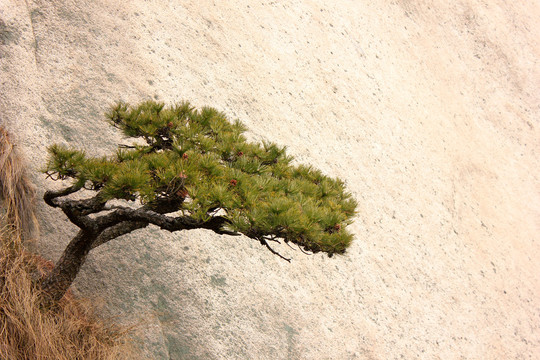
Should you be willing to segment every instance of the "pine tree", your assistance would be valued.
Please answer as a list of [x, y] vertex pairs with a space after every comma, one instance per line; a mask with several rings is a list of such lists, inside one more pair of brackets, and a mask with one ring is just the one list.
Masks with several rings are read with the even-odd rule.
[[[126, 137], [139, 139], [131, 145], [120, 145], [116, 153], [106, 157], [87, 156], [84, 152], [55, 144], [49, 148], [50, 155], [45, 174], [53, 180], [70, 181], [70, 185], [58, 191], [46, 191], [44, 201], [52, 207], [59, 208], [80, 230], [68, 245], [51, 273], [41, 282], [41, 286], [52, 301], [58, 301], [71, 285], [90, 250], [110, 240], [152, 224], [169, 231], [196, 229], [208, 229], [220, 234], [237, 235], [242, 234], [258, 241], [274, 254], [288, 261], [269, 244], [282, 242], [294, 244], [309, 253], [343, 254], [352, 241], [352, 235], [345, 229], [354, 216], [357, 204], [341, 180], [330, 178], [310, 166], [292, 166], [292, 157], [286, 155], [285, 148], [269, 142], [255, 143], [248, 142], [243, 134], [246, 129], [239, 121], [230, 122], [223, 113], [209, 107], [198, 110], [186, 102], [170, 107], [149, 100], [136, 106], [118, 102], [106, 116], [111, 125], [121, 130]], [[68, 196], [75, 193], [92, 194], [81, 199]]]

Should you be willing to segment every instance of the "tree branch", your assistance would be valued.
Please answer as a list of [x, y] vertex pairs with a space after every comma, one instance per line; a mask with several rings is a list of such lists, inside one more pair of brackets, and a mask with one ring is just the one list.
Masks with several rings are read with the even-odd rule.
[[188, 216], [171, 217], [146, 208], [135, 209], [124, 207], [115, 207], [114, 211], [108, 214], [96, 218], [95, 220], [99, 228], [103, 230], [117, 225], [122, 222], [143, 222], [155, 225], [165, 230], [174, 231], [196, 229], [208, 229], [220, 234], [235, 235], [239, 235], [238, 233], [221, 228], [230, 222], [227, 218], [220, 216], [215, 216], [206, 221], [200, 221]]
[[58, 191], [47, 191], [44, 195], [44, 199], [47, 204], [53, 207], [59, 207], [69, 219], [69, 220], [82, 229], [88, 229], [95, 226], [95, 221], [87, 216], [86, 215], [99, 212], [104, 208], [106, 203], [99, 198], [99, 193], [92, 198], [79, 200], [65, 199], [60, 199], [60, 197], [64, 197], [79, 191], [82, 187], [78, 185], [74, 185]]
[[57, 197], [66, 196], [77, 191], [81, 189], [81, 188], [75, 191], [71, 191], [67, 194], [58, 196], [50, 199], [54, 207], [60, 207], [65, 213], [65, 210], [76, 212], [79, 216], [83, 216], [99, 212], [105, 209], [106, 202], [99, 197], [99, 193], [92, 197], [93, 198], [75, 200], [71, 199], [60, 199]]
[[93, 249], [108, 242], [109, 241], [121, 236], [129, 233], [138, 229], [142, 229], [150, 224], [146, 222], [127, 221], [123, 221], [115, 225], [105, 229], [94, 241], [91, 248]]
[[69, 187], [58, 191], [50, 190], [46, 191], [43, 197], [45, 202], [47, 204], [52, 207], [60, 207], [60, 205], [57, 198], [59, 197], [63, 197], [79, 191], [82, 187], [83, 186], [73, 185]]
[[267, 241], [264, 237], [262, 237], [258, 239], [261, 243], [262, 245], [266, 246], [269, 251], [275, 255], [279, 256], [281, 258], [286, 261], [290, 263], [291, 261], [291, 259], [285, 257], [276, 251], [272, 248], [270, 246]]

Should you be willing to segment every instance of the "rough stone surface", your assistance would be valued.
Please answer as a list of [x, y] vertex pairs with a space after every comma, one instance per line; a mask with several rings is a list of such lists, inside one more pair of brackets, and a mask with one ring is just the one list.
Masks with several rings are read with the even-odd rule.
[[[56, 141], [102, 155], [122, 142], [120, 135], [105, 124], [102, 115], [115, 100], [134, 101], [151, 98], [172, 102], [188, 99], [196, 105], [211, 105], [246, 123], [254, 140], [267, 139], [286, 146], [299, 162], [313, 164], [329, 175], [342, 177], [360, 202], [360, 213], [353, 227], [357, 239], [345, 257], [306, 256], [286, 247], [281, 250], [295, 259], [289, 265], [249, 239], [214, 235], [200, 231], [172, 235], [151, 229], [118, 239], [93, 251], [76, 284], [79, 293], [105, 303], [106, 313], [128, 323], [139, 321], [141, 354], [150, 359], [530, 359], [540, 355], [540, 183], [539, 178], [540, 130], [540, 7], [537, 1], [468, 0], [452, 1], [212, 1], [0, 0], [0, 123], [15, 133], [36, 172], [35, 181], [41, 190], [55, 186], [37, 172], [44, 164], [46, 147]], [[62, 215], [41, 205], [42, 235], [38, 250], [55, 260], [75, 230]]]

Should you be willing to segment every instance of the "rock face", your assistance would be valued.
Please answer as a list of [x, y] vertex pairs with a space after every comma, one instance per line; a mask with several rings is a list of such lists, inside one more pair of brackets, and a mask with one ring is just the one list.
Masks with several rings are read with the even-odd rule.
[[[45, 148], [54, 142], [72, 145], [93, 154], [105, 154], [123, 140], [103, 120], [102, 114], [117, 100], [136, 102], [150, 97], [172, 103], [186, 98], [198, 106], [211, 105], [246, 123], [254, 140], [266, 139], [286, 146], [299, 162], [312, 164], [332, 176], [342, 177], [360, 202], [360, 213], [353, 227], [357, 239], [346, 256], [329, 259], [319, 255], [308, 256], [286, 247], [279, 249], [295, 259], [290, 265], [247, 238], [218, 236], [202, 231], [168, 234], [153, 228], [120, 238], [95, 250], [77, 280], [76, 291], [103, 303], [106, 313], [128, 323], [139, 322], [141, 355], [150, 359], [315, 359], [468, 358], [475, 359], [532, 358], [540, 354], [540, 181], [538, 176], [540, 147], [540, 35], [538, 3], [470, 0], [424, 2], [398, 1], [149, 1], [39, 1], [2, 0], [0, 7], [0, 122], [16, 135], [35, 171], [35, 180], [41, 190], [55, 186], [38, 173], [45, 160]], [[56, 259], [76, 229], [61, 215], [41, 204], [42, 236], [37, 249], [49, 259]]]

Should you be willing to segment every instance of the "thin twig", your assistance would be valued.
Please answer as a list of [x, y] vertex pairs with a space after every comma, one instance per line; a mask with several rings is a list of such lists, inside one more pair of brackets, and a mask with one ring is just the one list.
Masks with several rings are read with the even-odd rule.
[[313, 255], [313, 253], [309, 253], [302, 249], [302, 248], [299, 244], [298, 247], [304, 254], [309, 255]]
[[260, 239], [261, 244], [265, 245], [273, 254], [278, 256], [284, 260], [290, 263], [291, 261], [291, 259], [285, 257], [276, 251], [272, 248], [270, 246], [266, 240], [267, 239], [261, 238]]
[[271, 241], [275, 242], [279, 244], [280, 244], [282, 243], [278, 240], [277, 239], [275, 235], [273, 235], [269, 237], [262, 237], [267, 241]]
[[296, 249], [292, 247], [289, 243], [289, 241], [285, 241], [285, 244], [291, 248], [292, 250], [296, 251]]

